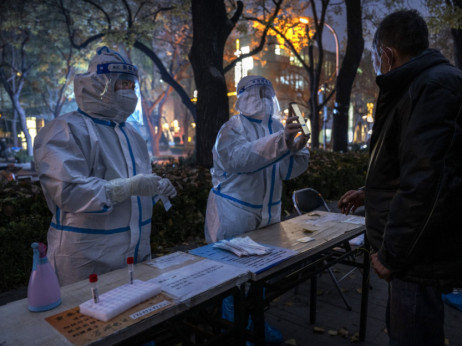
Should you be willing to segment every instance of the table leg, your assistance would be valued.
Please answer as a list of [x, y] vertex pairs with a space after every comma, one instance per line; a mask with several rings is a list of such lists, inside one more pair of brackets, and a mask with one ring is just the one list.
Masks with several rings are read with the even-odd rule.
[[254, 326], [255, 346], [264, 346], [265, 344], [264, 316], [264, 295], [263, 284], [257, 282], [252, 284], [250, 290], [249, 294], [254, 303], [254, 310], [252, 316]]
[[368, 297], [369, 293], [370, 273], [369, 245], [369, 243], [366, 234], [365, 238], [363, 254], [363, 269], [362, 288], [361, 301], [360, 324], [359, 337], [360, 341], [364, 341], [366, 334], [366, 326], [368, 310]]
[[316, 321], [316, 310], [317, 290], [317, 275], [318, 274], [314, 273], [311, 278], [310, 281], [310, 321], [313, 325]]
[[234, 295], [234, 312], [235, 320], [234, 318], [235, 327], [234, 327], [238, 334], [237, 345], [245, 346], [245, 338], [247, 322], [247, 315], [245, 307], [246, 297], [245, 290], [246, 292], [245, 284], [243, 284]]

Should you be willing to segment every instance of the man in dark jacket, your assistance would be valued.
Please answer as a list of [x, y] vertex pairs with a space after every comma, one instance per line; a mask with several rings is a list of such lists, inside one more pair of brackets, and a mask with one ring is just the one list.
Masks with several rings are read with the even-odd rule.
[[450, 65], [447, 59], [436, 50], [428, 48], [428, 30], [424, 20], [415, 10], [393, 12], [381, 22], [375, 35], [373, 45], [373, 61], [380, 93], [377, 103], [371, 145], [370, 161], [364, 190], [349, 191], [339, 200], [339, 207], [347, 213], [365, 201], [367, 235], [372, 247], [371, 263], [378, 276], [390, 282], [387, 316], [390, 345], [444, 345], [444, 313], [441, 293], [462, 285], [462, 71]]

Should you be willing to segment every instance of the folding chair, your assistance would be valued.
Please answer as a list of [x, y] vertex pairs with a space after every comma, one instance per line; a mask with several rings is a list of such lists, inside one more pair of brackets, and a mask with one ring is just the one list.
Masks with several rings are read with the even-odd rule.
[[[306, 188], [294, 191], [292, 198], [294, 206], [299, 215], [310, 212], [316, 210], [324, 210], [329, 212], [331, 211], [327, 204], [320, 193], [314, 189], [310, 188]], [[330, 266], [327, 270], [337, 290], [341, 296], [348, 310], [352, 310], [351, 306], [348, 300], [344, 294], [339, 284], [339, 282], [352, 273], [356, 268], [354, 268], [342, 277], [339, 279], [336, 278]], [[345, 242], [344, 245], [346, 251], [350, 251], [351, 248], [348, 242]]]
[[299, 215], [310, 212], [314, 210], [320, 209], [320, 208], [330, 212], [330, 209], [323, 198], [321, 194], [314, 189], [310, 188], [306, 188], [294, 191], [292, 198], [294, 206], [297, 211]]

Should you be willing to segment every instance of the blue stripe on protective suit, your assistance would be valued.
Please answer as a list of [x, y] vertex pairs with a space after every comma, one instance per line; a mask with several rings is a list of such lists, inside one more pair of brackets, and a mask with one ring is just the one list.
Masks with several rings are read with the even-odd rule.
[[109, 209], [108, 205], [107, 207], [106, 205], [102, 210], [96, 211], [84, 212], [86, 213], [93, 214], [104, 213], [108, 211]]
[[294, 162], [294, 158], [292, 155], [290, 158], [290, 161], [287, 174], [285, 178], [285, 180], [289, 180], [291, 176]]
[[[65, 226], [52, 222], [51, 221], [50, 226], [56, 229], [63, 231], [86, 234], [108, 234], [106, 235], [125, 232], [130, 230], [129, 226], [113, 229], [95, 229], [79, 227], [69, 226]], [[140, 222], [140, 226], [144, 226], [149, 224], [152, 220], [151, 218], [147, 219], [147, 220]]]
[[259, 123], [263, 122], [261, 121], [263, 120], [257, 119], [256, 119], [246, 116], [242, 114], [243, 117], [252, 122]]
[[275, 164], [283, 159], [288, 155], [290, 154], [290, 151], [288, 151], [280, 157], [278, 158], [274, 161], [254, 171], [248, 172], [241, 172], [236, 174], [249, 174], [258, 172], [267, 168]]
[[275, 176], [276, 169], [276, 165], [273, 165], [272, 169], [271, 178], [271, 183], [269, 199], [268, 206], [268, 220], [267, 224], [269, 225], [271, 222], [272, 217], [271, 212], [272, 200], [274, 192]]
[[86, 113], [79, 108], [78, 107], [77, 111], [82, 114], [90, 118], [94, 123], [107, 126], [112, 127], [114, 128], [116, 125], [116, 123], [110, 120], [107, 120], [95, 118]]
[[86, 234], [112, 234], [124, 232], [129, 231], [129, 226], [116, 229], [111, 229], [107, 230], [101, 229], [92, 229], [84, 228], [69, 226], [59, 225], [52, 222], [50, 225], [54, 228], [63, 231]]
[[261, 208], [264, 206], [262, 205], [257, 205], [251, 204], [233, 197], [225, 194], [221, 193], [214, 188], [212, 188], [212, 190], [215, 194], [219, 196], [230, 200], [248, 207], [255, 208]]

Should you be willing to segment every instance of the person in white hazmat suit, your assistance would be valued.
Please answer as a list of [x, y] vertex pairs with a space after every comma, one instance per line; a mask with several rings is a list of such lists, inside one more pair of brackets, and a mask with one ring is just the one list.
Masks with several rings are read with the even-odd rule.
[[138, 76], [137, 68], [118, 53], [106, 47], [100, 47], [90, 63], [87, 72], [75, 76], [74, 89], [78, 110], [59, 116], [40, 130], [35, 140], [34, 157], [43, 191], [49, 208], [53, 215], [47, 236], [48, 246], [48, 257], [57, 274], [61, 286], [86, 278], [93, 273], [101, 274], [125, 266], [127, 257], [133, 257], [138, 262], [151, 258], [150, 238], [153, 196], [175, 197], [176, 191], [170, 181], [153, 174], [147, 149], [146, 143], [133, 127], [124, 121], [134, 112], [138, 100], [134, 89]]
[[246, 76], [238, 83], [236, 108], [240, 113], [230, 118], [219, 131], [213, 150], [213, 167], [211, 171], [213, 187], [208, 196], [205, 224], [205, 238], [208, 243], [230, 238], [280, 221], [281, 207], [282, 181], [294, 178], [308, 170], [309, 152], [306, 146], [309, 136], [302, 135], [295, 137], [301, 130], [301, 125], [296, 121], [297, 117], [289, 114], [284, 128], [279, 119], [279, 106], [271, 82], [260, 76]]

